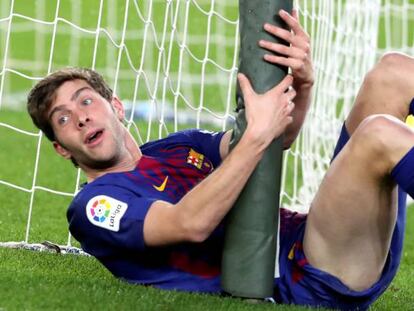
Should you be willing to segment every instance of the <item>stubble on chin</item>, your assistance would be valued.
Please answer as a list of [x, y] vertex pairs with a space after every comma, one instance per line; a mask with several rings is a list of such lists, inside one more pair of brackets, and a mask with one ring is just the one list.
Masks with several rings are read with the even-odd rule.
[[96, 170], [104, 170], [109, 169], [116, 166], [121, 162], [122, 156], [122, 146], [117, 140], [114, 147], [116, 149], [106, 154], [104, 153], [100, 155], [95, 157], [86, 155], [83, 159], [79, 159], [80, 163], [91, 169]]

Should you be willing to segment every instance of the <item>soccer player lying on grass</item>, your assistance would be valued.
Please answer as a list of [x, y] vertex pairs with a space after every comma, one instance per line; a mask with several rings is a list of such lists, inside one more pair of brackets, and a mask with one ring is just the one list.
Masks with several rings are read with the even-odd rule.
[[[265, 24], [266, 31], [289, 42], [290, 48], [264, 41], [259, 43], [264, 48], [282, 56], [266, 56], [266, 61], [291, 67], [292, 73], [264, 95], [257, 95], [244, 75], [238, 77], [245, 101], [248, 126], [238, 145], [229, 153], [230, 132], [213, 133], [197, 130], [186, 130], [139, 147], [123, 125], [124, 111], [121, 103], [98, 74], [90, 70], [68, 69], [51, 74], [33, 88], [28, 99], [28, 109], [35, 123], [53, 143], [58, 154], [71, 160], [85, 172], [89, 182], [74, 199], [67, 212], [70, 230], [85, 251], [93, 255], [116, 276], [134, 283], [152, 285], [157, 288], [220, 293], [220, 263], [223, 235], [223, 220], [270, 142], [285, 131], [287, 149], [298, 134], [308, 108], [313, 80], [308, 37], [298, 22], [297, 15], [280, 12], [281, 16], [292, 29], [293, 33]], [[401, 190], [397, 195], [397, 186], [414, 196], [414, 132], [403, 123], [409, 113], [411, 100], [414, 96], [414, 59], [398, 54], [386, 54], [366, 76], [353, 108], [345, 122], [332, 163], [311, 205], [308, 216], [281, 209], [280, 278], [275, 279], [275, 297], [278, 302], [347, 309], [366, 308], [382, 294], [395, 276], [401, 257], [405, 216], [405, 195]]]

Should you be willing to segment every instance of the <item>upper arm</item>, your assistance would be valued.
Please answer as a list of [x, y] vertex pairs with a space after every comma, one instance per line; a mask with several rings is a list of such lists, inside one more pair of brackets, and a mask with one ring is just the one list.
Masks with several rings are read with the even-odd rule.
[[222, 160], [224, 160], [226, 158], [230, 151], [230, 141], [232, 136], [233, 130], [229, 130], [223, 135], [221, 140], [220, 143], [220, 155]]
[[89, 187], [86, 191], [82, 190], [79, 195], [75, 198], [68, 210], [67, 216], [71, 233], [81, 244], [86, 251], [95, 256], [100, 256], [109, 255], [117, 249], [127, 249], [135, 251], [139, 251], [145, 248], [143, 233], [144, 220], [154, 200], [150, 198], [146, 198], [140, 197], [124, 188], [112, 186], [98, 186], [96, 187]]

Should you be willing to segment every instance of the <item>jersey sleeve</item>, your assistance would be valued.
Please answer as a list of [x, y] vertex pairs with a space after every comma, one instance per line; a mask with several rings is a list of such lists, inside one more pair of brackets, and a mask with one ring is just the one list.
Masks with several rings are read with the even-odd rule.
[[99, 185], [84, 189], [75, 197], [68, 210], [67, 216], [71, 234], [80, 242], [83, 249], [92, 255], [98, 257], [126, 251], [141, 251], [145, 248], [143, 232], [144, 219], [151, 205], [156, 199], [141, 197], [129, 190], [115, 185]]
[[183, 135], [184, 134], [190, 137], [191, 141], [195, 144], [198, 151], [208, 157], [216, 168], [222, 161], [220, 153], [220, 143], [223, 136], [226, 132], [213, 132], [205, 130], [192, 129], [190, 130], [183, 131]]

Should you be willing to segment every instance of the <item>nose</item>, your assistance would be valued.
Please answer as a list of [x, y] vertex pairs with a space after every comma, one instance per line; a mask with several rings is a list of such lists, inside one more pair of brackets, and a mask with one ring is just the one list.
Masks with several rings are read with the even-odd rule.
[[78, 128], [82, 128], [88, 124], [86, 123], [89, 123], [91, 121], [89, 117], [85, 114], [81, 115], [78, 116], [77, 124]]

